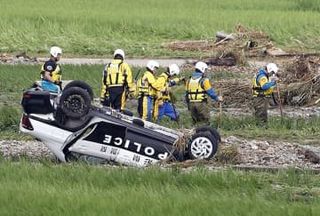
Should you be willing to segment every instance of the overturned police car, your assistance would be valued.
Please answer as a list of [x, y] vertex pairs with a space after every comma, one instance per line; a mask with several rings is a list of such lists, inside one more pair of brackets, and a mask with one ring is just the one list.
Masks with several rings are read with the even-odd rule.
[[97, 105], [93, 105], [93, 93], [91, 87], [82, 81], [73, 81], [65, 87], [61, 93], [55, 94], [45, 91], [38, 87], [31, 88], [24, 91], [21, 103], [23, 108], [23, 112], [20, 123], [20, 130], [25, 133], [29, 134], [42, 141], [54, 154], [60, 161], [67, 162], [81, 160], [97, 163], [114, 163], [141, 167], [161, 161], [181, 161], [191, 159], [211, 159], [217, 151], [220, 140], [220, 135], [215, 129], [208, 127], [201, 127], [194, 130], [191, 135], [185, 135], [182, 133], [141, 119], [134, 116], [128, 112], [119, 112], [108, 107], [104, 107]]

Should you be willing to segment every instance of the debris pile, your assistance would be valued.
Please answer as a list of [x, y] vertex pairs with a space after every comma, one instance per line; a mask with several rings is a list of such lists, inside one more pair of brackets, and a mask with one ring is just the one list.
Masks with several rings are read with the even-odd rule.
[[[216, 160], [220, 162], [245, 165], [252, 166], [285, 167], [316, 168], [320, 168], [320, 149], [316, 147], [304, 145], [300, 145], [296, 143], [290, 143], [279, 141], [248, 140], [232, 136], [226, 138], [221, 146], [220, 153], [216, 155]], [[227, 154], [229, 156], [226, 161], [225, 152], [232, 152]]]
[[312, 58], [299, 57], [295, 58], [293, 62], [285, 66], [284, 72], [281, 75], [282, 84], [281, 87], [283, 90], [283, 103], [294, 106], [300, 106], [308, 104], [314, 104], [316, 100], [320, 98], [320, 74], [319, 67], [320, 65], [316, 59]]
[[207, 62], [209, 65], [222, 66], [220, 65], [229, 66], [233, 66], [237, 64], [244, 64], [247, 57], [262, 57], [268, 55], [272, 56], [277, 55], [282, 55], [286, 53], [278, 48], [275, 48], [267, 34], [261, 31], [247, 28], [239, 24], [235, 28], [234, 33], [228, 34], [221, 32], [217, 32], [216, 38], [209, 39], [205, 40], [183, 41], [176, 41], [163, 45], [173, 51], [199, 51], [207, 53], [206, 57], [207, 56], [211, 56], [203, 61]]
[[216, 82], [213, 84], [214, 88], [218, 91], [218, 93], [222, 95], [224, 99], [223, 106], [226, 107], [244, 107], [249, 106], [252, 99], [252, 89], [250, 80], [244, 80], [236, 79], [234, 80], [229, 80]]
[[[320, 106], [320, 58], [314, 57], [296, 57], [295, 59], [280, 67], [281, 68], [279, 85], [280, 89], [281, 103], [285, 105], [295, 106], [314, 105], [318, 103]], [[213, 86], [216, 91], [224, 97], [224, 107], [232, 108], [233, 107], [240, 108], [249, 107], [252, 100], [252, 78], [257, 71], [257, 68], [248, 68], [242, 67], [243, 73], [246, 73], [246, 78], [217, 81], [213, 81]], [[276, 91], [274, 94], [273, 100], [278, 103], [278, 96]], [[224, 70], [220, 67], [212, 67], [215, 69], [208, 72], [211, 73], [217, 70]]]

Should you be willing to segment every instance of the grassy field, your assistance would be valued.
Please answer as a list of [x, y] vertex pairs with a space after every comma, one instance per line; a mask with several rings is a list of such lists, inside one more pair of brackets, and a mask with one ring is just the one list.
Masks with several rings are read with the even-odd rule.
[[0, 166], [0, 215], [129, 215], [305, 215], [317, 215], [320, 210], [320, 191], [319, 176], [306, 172], [297, 172], [293, 170], [283, 171], [273, 174], [267, 173], [256, 173], [227, 170], [228, 171], [210, 172], [201, 166], [190, 172], [186, 173], [178, 168], [163, 170], [156, 168], [141, 170], [130, 168], [118, 168], [94, 167], [82, 164], [65, 166], [66, 165], [56, 165], [49, 162], [37, 163], [32, 163], [25, 161], [15, 163], [8, 161], [1, 161]]
[[167, 57], [190, 56], [199, 56], [201, 53], [192, 53], [172, 52], [163, 47], [161, 43], [177, 40], [202, 39], [213, 38], [216, 32], [222, 30], [229, 32], [239, 23], [249, 27], [265, 31], [277, 44], [288, 48], [320, 50], [319, 40], [320, 26], [320, 8], [319, 0], [271, 0], [267, 1], [255, 0], [227, 0], [223, 1], [215, 0], [210, 1], [204, 0], [164, 0], [160, 1], [154, 0], [145, 1], [141, 0], [129, 1], [94, 0], [90, 1], [71, 0], [67, 1], [57, 0], [49, 6], [47, 2], [32, 0], [28, 1], [20, 0], [0, 0], [0, 52], [9, 52], [26, 51], [30, 53], [46, 54], [49, 47], [53, 45], [60, 45], [67, 55], [98, 55], [110, 56], [113, 50], [120, 47], [124, 49], [130, 57], [137, 56], [158, 56]]
[[[281, 139], [291, 141], [297, 141], [301, 143], [312, 143], [319, 140], [320, 134], [320, 118], [312, 118], [308, 119], [296, 118], [287, 118], [281, 119], [277, 117], [270, 118], [268, 131], [257, 127], [253, 118], [246, 116], [233, 117], [223, 116], [221, 121], [220, 130], [223, 135], [235, 135], [247, 138], [258, 138]], [[5, 81], [0, 83], [0, 136], [4, 139], [25, 139], [26, 137], [20, 134], [17, 134], [20, 115], [20, 100], [23, 89], [27, 89], [33, 82], [39, 78], [39, 65], [0, 65], [0, 80]], [[63, 65], [63, 79], [68, 80], [84, 80], [92, 86], [96, 96], [99, 96], [101, 73], [103, 65], [85, 65], [81, 66]], [[190, 116], [183, 101], [184, 87], [178, 85], [175, 89], [176, 96], [178, 100], [176, 103], [177, 108], [181, 111], [181, 119], [179, 124], [168, 120], [163, 120], [160, 124], [173, 128], [190, 128], [194, 127]], [[244, 75], [240, 73], [220, 72], [211, 74], [213, 80], [238, 78]], [[217, 126], [218, 116], [214, 115], [211, 120], [213, 126]], [[187, 77], [192, 71], [183, 71]], [[141, 69], [133, 68], [134, 74]], [[136, 106], [131, 106], [132, 111], [136, 111]]]
[[[291, 215], [320, 215], [320, 192], [319, 175], [305, 171], [286, 170], [275, 173], [259, 173], [230, 170], [222, 171], [210, 171], [200, 165], [192, 171], [185, 172], [176, 167], [166, 170], [156, 167], [144, 170], [121, 167], [114, 168], [91, 166], [84, 164], [56, 164], [45, 160], [35, 163], [27, 160], [11, 161], [5, 160], [0, 156], [0, 215], [133, 215]], [[30, 55], [47, 56], [49, 47], [53, 45], [61, 46], [65, 56], [110, 56], [115, 48], [124, 48], [128, 57], [201, 57], [201, 52], [172, 52], [162, 45], [170, 41], [183, 40], [213, 39], [217, 30], [231, 32], [238, 23], [251, 28], [265, 31], [277, 45], [298, 50], [320, 50], [320, 4], [319, 0], [220, 0], [167, 0], [129, 1], [93, 0], [89, 1], [73, 0], [52, 2], [31, 0], [0, 0], [0, 54], [4, 52], [14, 53], [25, 51]], [[21, 112], [20, 101], [23, 89], [27, 89], [34, 81], [39, 79], [40, 65], [0, 65], [0, 139], [34, 139], [18, 133], [18, 124]], [[257, 128], [251, 117], [241, 117], [237, 118], [224, 116], [220, 130], [223, 136], [234, 135], [250, 138], [265, 138], [291, 140], [303, 143], [305, 140], [318, 141], [320, 136], [320, 118], [307, 119], [271, 118], [268, 131]], [[102, 65], [82, 66], [63, 65], [63, 80], [83, 80], [92, 86], [97, 97], [99, 93]], [[164, 121], [160, 124], [175, 128], [193, 128], [191, 118], [182, 102], [183, 94], [183, 86], [176, 88], [178, 99], [177, 107], [181, 109], [181, 124]], [[236, 78], [242, 78], [240, 73], [213, 73], [213, 80]], [[212, 117], [212, 125], [217, 125], [217, 119]], [[186, 76], [192, 71], [186, 71]], [[135, 73], [140, 69], [134, 68]]]

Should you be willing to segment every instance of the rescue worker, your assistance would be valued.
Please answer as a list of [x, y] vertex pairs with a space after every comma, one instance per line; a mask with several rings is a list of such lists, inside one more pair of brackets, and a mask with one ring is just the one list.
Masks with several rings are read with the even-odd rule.
[[159, 63], [153, 60], [149, 60], [147, 64], [146, 70], [142, 77], [138, 80], [137, 84], [138, 90], [138, 112], [141, 119], [150, 121], [152, 120], [154, 109], [154, 105], [156, 97], [157, 91], [160, 91], [162, 86], [160, 82], [155, 77], [156, 70], [159, 68]]
[[194, 123], [204, 122], [205, 124], [209, 124], [210, 116], [210, 112], [209, 108], [207, 104], [207, 97], [210, 96], [213, 100], [221, 102], [223, 100], [222, 96], [217, 96], [215, 92], [210, 83], [209, 79], [204, 76], [208, 67], [206, 63], [200, 61], [195, 64], [195, 70], [190, 78], [186, 83], [186, 98], [190, 112]]
[[131, 68], [129, 66], [125, 61], [124, 63], [125, 54], [122, 49], [116, 49], [114, 52], [114, 58], [110, 63], [106, 65], [103, 72], [102, 81], [101, 95], [100, 99], [103, 106], [109, 106], [114, 109], [119, 110], [125, 110], [126, 101], [128, 96], [133, 96], [135, 92], [135, 86], [133, 81]]
[[264, 68], [260, 69], [256, 75], [254, 77], [252, 81], [253, 87], [252, 86], [253, 92], [253, 101], [254, 115], [257, 121], [257, 124], [262, 126], [266, 126], [268, 118], [268, 114], [267, 112], [269, 103], [269, 99], [271, 98], [274, 91], [274, 87], [276, 86], [276, 82], [278, 79], [276, 75], [279, 69], [278, 69], [277, 65], [273, 63], [268, 63]]
[[57, 63], [60, 59], [62, 54], [62, 50], [60, 47], [54, 46], [50, 48], [50, 59], [43, 64], [41, 68], [41, 81], [42, 79], [41, 85], [42, 89], [52, 92], [57, 93], [62, 90], [61, 81], [62, 74], [62, 70], [59, 64]]
[[155, 110], [154, 115], [155, 121], [159, 120], [160, 121], [164, 116], [168, 116], [171, 120], [178, 121], [179, 117], [179, 113], [175, 108], [174, 104], [172, 102], [170, 95], [169, 88], [177, 84], [181, 81], [184, 80], [184, 76], [183, 78], [173, 78], [174, 76], [178, 76], [180, 72], [178, 65], [174, 64], [170, 64], [166, 71], [167, 72], [162, 73], [158, 78], [158, 79], [160, 83], [163, 87], [160, 91], [157, 98], [155, 105]]

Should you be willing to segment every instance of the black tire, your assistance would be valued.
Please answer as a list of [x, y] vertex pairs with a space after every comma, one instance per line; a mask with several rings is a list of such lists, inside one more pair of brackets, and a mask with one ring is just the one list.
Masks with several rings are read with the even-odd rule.
[[74, 132], [80, 130], [86, 126], [89, 122], [91, 120], [92, 116], [89, 114], [81, 118], [76, 119], [70, 118], [65, 115], [61, 109], [62, 108], [57, 108], [57, 109], [54, 114], [55, 122], [59, 128], [65, 129]]
[[91, 105], [91, 99], [89, 93], [85, 90], [79, 87], [71, 87], [62, 92], [61, 98], [60, 96], [60, 101], [59, 105], [64, 114], [68, 117], [77, 119], [85, 116], [89, 112]]
[[190, 159], [203, 159], [208, 160], [212, 158], [216, 153], [218, 149], [218, 143], [214, 136], [208, 131], [204, 131], [206, 132], [200, 132], [193, 135], [191, 140], [188, 146], [188, 152]]
[[197, 128], [196, 129], [196, 133], [202, 132], [209, 131], [220, 144], [221, 142], [221, 137], [219, 133], [216, 129], [209, 126], [202, 126]]
[[92, 89], [86, 82], [79, 80], [75, 80], [73, 81], [72, 81], [65, 86], [63, 90], [64, 91], [72, 87], [78, 87], [86, 90], [89, 94], [91, 98], [92, 101], [94, 97], [94, 94]]

